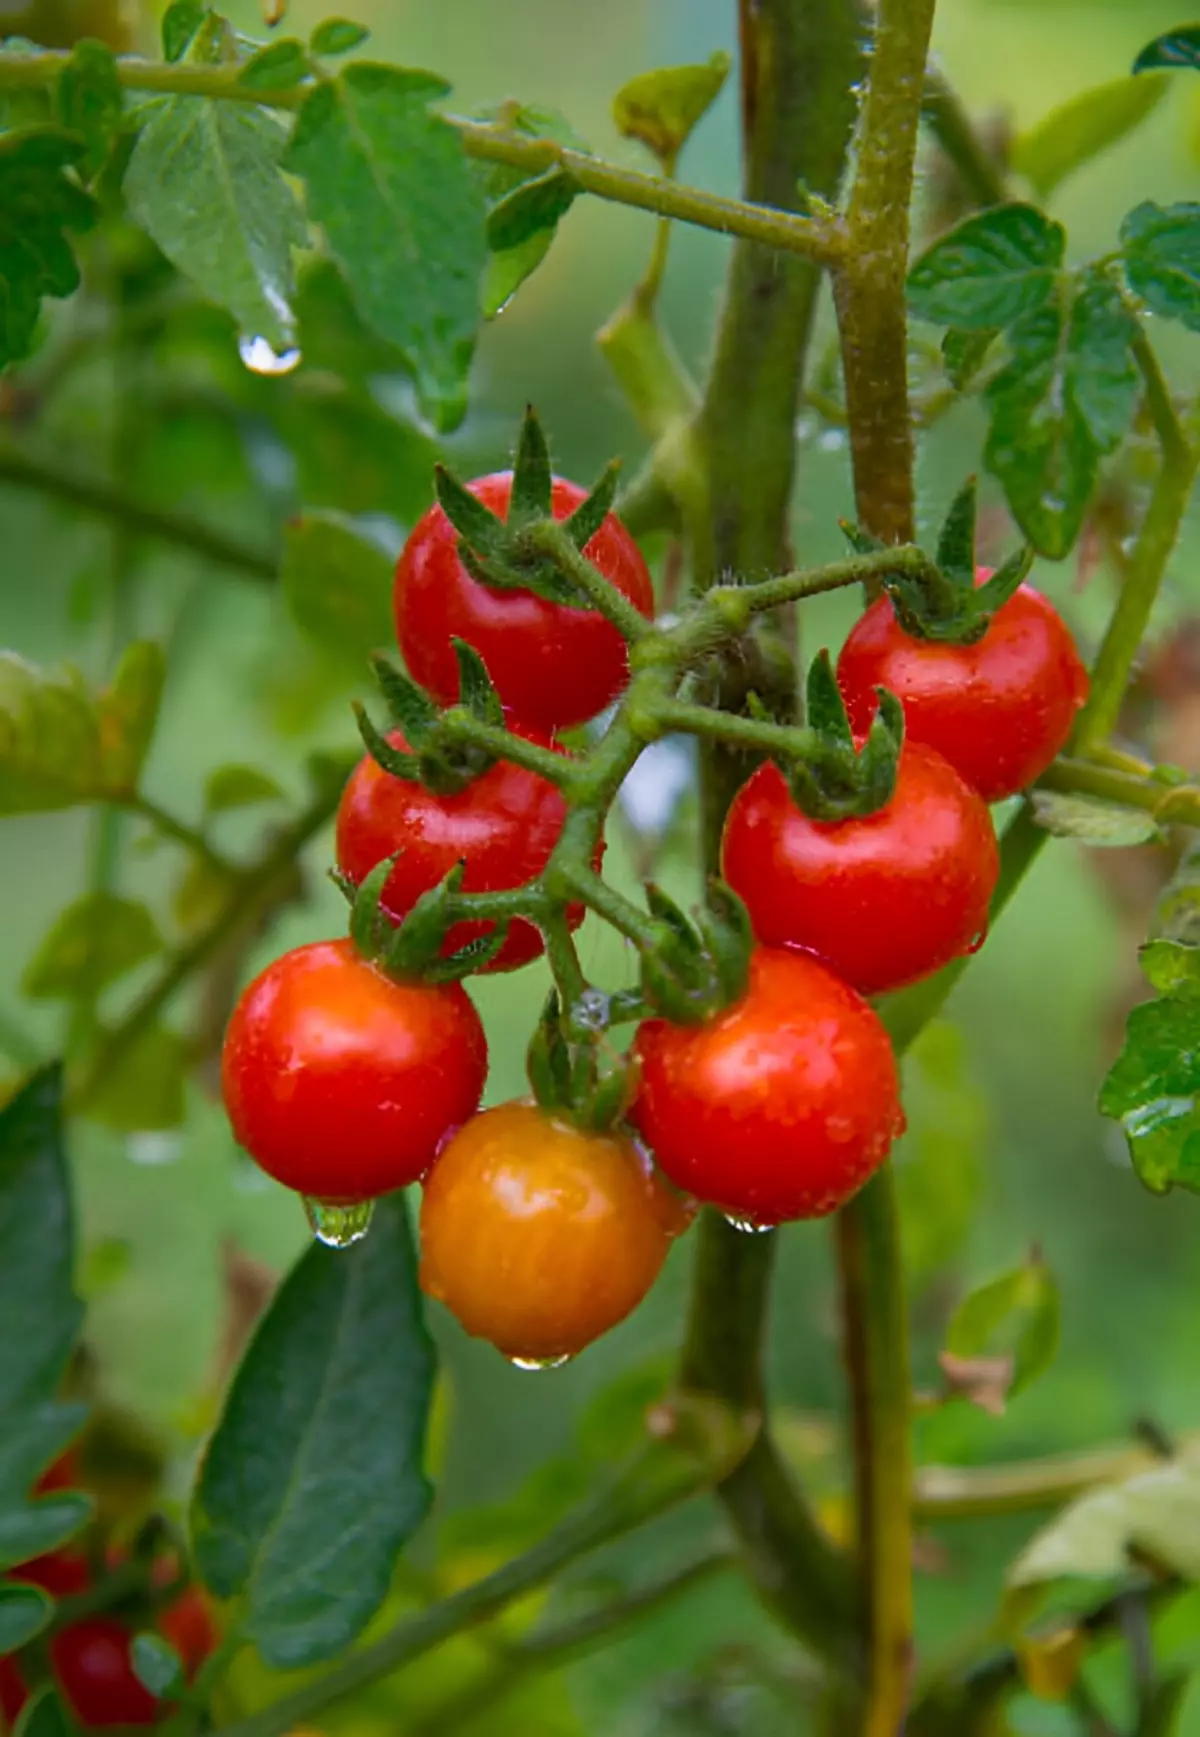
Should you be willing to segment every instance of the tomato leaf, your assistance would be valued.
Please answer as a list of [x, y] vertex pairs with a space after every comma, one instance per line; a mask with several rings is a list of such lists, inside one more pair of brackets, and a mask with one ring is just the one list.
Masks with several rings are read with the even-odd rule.
[[1009, 332], [1010, 360], [985, 393], [991, 416], [985, 454], [987, 466], [1001, 481], [1013, 516], [1035, 550], [1052, 558], [1062, 558], [1075, 543], [1096, 482], [1100, 457], [1116, 448], [1130, 425], [1137, 398], [1138, 376], [1131, 349], [1137, 328], [1114, 287], [1097, 273], [1084, 278], [1066, 309], [1058, 300], [1019, 320]]
[[1012, 1397], [1032, 1382], [1052, 1361], [1058, 1349], [1060, 1322], [1060, 1294], [1054, 1276], [1036, 1251], [1023, 1265], [987, 1283], [970, 1293], [957, 1308], [947, 1328], [946, 1349], [958, 1359], [1011, 1358], [1008, 1392]]
[[298, 626], [316, 642], [361, 662], [374, 650], [391, 641], [393, 634], [391, 609], [392, 563], [380, 547], [332, 514], [307, 513], [291, 523], [286, 530], [280, 579], [285, 603]]
[[145, 904], [110, 892], [96, 892], [85, 895], [61, 912], [39, 945], [24, 972], [21, 986], [23, 994], [33, 999], [64, 1000], [98, 996], [107, 986], [161, 951], [164, 944], [159, 928]]
[[91, 229], [97, 210], [91, 196], [63, 172], [86, 154], [84, 140], [48, 127], [0, 134], [0, 369], [28, 355], [32, 349], [43, 297], [69, 297], [80, 284], [79, 266], [66, 236]]
[[1131, 1551], [1149, 1556], [1156, 1563], [1190, 1581], [1200, 1580], [1200, 1465], [1195, 1458], [1181, 1458], [1090, 1491], [1066, 1506], [1024, 1549], [1008, 1571], [1008, 1585], [1018, 1587], [1066, 1577], [1117, 1578], [1128, 1572]]
[[294, 194], [280, 170], [287, 135], [274, 115], [249, 104], [176, 96], [154, 110], [141, 132], [124, 177], [124, 195], [129, 212], [172, 263], [208, 297], [231, 314], [246, 337], [263, 337], [277, 353], [287, 350], [294, 339], [292, 250], [307, 243], [307, 230]]
[[433, 468], [439, 454], [433, 442], [416, 426], [391, 415], [366, 394], [354, 392], [329, 379], [302, 377], [278, 413], [277, 426], [296, 458], [299, 493], [306, 506], [337, 509], [352, 514], [383, 513], [410, 527], [433, 500]]
[[720, 94], [732, 64], [728, 54], [718, 50], [706, 63], [663, 68], [636, 76], [620, 88], [613, 100], [613, 118], [621, 135], [641, 141], [664, 165], [672, 165], [693, 130]]
[[944, 335], [941, 348], [943, 365], [948, 379], [956, 391], [965, 391], [977, 374], [999, 334], [995, 328], [988, 328], [978, 331], [964, 331], [951, 327]]
[[313, 54], [323, 56], [340, 56], [361, 45], [369, 37], [370, 31], [363, 25], [340, 18], [332, 18], [317, 26], [310, 37], [310, 47]]
[[[553, 224], [530, 229], [524, 239], [513, 245], [499, 246], [504, 226], [494, 232], [490, 222], [491, 214], [533, 178], [525, 170], [506, 164], [476, 161], [470, 167], [486, 203], [489, 216], [488, 239], [492, 252], [485, 270], [480, 305], [485, 318], [492, 318], [506, 305], [522, 282], [536, 269], [548, 252], [556, 231]], [[477, 118], [500, 123], [516, 133], [531, 138], [549, 138], [566, 147], [586, 153], [590, 148], [558, 111], [534, 107], [505, 105], [503, 110], [493, 109], [480, 112]]]
[[1193, 331], [1200, 330], [1200, 203], [1180, 203], [1165, 208], [1148, 201], [1131, 210], [1121, 225], [1120, 238], [1123, 246], [1125, 271], [1130, 286], [1157, 315], [1179, 321]]
[[182, 1125], [186, 1110], [186, 1079], [191, 1057], [187, 1041], [178, 1033], [160, 1024], [152, 1024], [122, 1053], [86, 1104], [87, 1117], [123, 1133], [166, 1132]]
[[181, 1688], [184, 1678], [183, 1665], [174, 1647], [160, 1635], [147, 1631], [135, 1635], [130, 1650], [130, 1663], [139, 1682], [156, 1698], [165, 1698]]
[[1139, 964], [1148, 981], [1162, 994], [1192, 991], [1200, 994], [1200, 944], [1165, 938], [1156, 938], [1145, 943], [1139, 950]]
[[907, 288], [910, 309], [917, 317], [965, 331], [980, 331], [1009, 325], [1035, 313], [1047, 303], [1063, 259], [1066, 236], [1061, 226], [1030, 205], [1016, 203], [993, 207], [962, 222], [935, 243], [916, 261], [909, 274]]
[[1134, 1007], [1128, 1019], [1124, 1046], [1103, 1084], [1098, 1104], [1102, 1113], [1121, 1122], [1137, 1175], [1150, 1191], [1161, 1194], [1178, 1185], [1200, 1193], [1200, 992], [1186, 986], [1183, 991]]
[[489, 212], [486, 225], [487, 244], [493, 252], [502, 252], [519, 248], [542, 231], [554, 232], [561, 218], [570, 208], [579, 190], [578, 184], [566, 170], [555, 166], [540, 175], [524, 181], [496, 203]]
[[207, 815], [260, 804], [284, 800], [284, 792], [273, 778], [250, 765], [229, 764], [214, 769], [209, 775], [205, 785], [204, 808]]
[[53, 1614], [53, 1603], [40, 1588], [29, 1584], [17, 1584], [0, 1582], [0, 1658], [15, 1651], [37, 1635], [47, 1626]]
[[439, 428], [454, 428], [465, 414], [467, 377], [478, 320], [479, 279], [486, 256], [483, 202], [455, 130], [428, 105], [448, 90], [444, 83], [430, 74], [358, 61], [317, 86], [304, 103], [286, 160], [289, 170], [305, 178], [310, 216], [322, 226], [363, 319], [405, 354], [423, 403]]
[[76, 1433], [83, 1418], [80, 1406], [59, 1404], [55, 1397], [78, 1335], [83, 1311], [74, 1289], [75, 1245], [72, 1202], [62, 1141], [61, 1074], [56, 1066], [37, 1073], [0, 1113], [0, 1315], [8, 1325], [0, 1340], [0, 1413], [5, 1419], [0, 1438], [0, 1569], [17, 1565], [62, 1543], [84, 1524], [92, 1506], [85, 1495], [58, 1492], [31, 1502], [28, 1493], [40, 1474]]
[[251, 89], [272, 90], [290, 89], [302, 83], [311, 72], [306, 45], [296, 38], [282, 38], [268, 44], [257, 51], [244, 63], [238, 75], [238, 82]]
[[1043, 197], [1047, 197], [1065, 178], [1134, 131], [1159, 106], [1170, 82], [1162, 75], [1147, 77], [1128, 76], [1088, 89], [1068, 100], [1015, 140], [1012, 152], [1012, 166], [1029, 180]]
[[1155, 38], [1140, 51], [1133, 64], [1133, 72], [1138, 73], [1157, 68], [1188, 68], [1200, 70], [1200, 25], [1178, 27]]
[[1039, 789], [1033, 792], [1033, 818], [1038, 825], [1055, 836], [1072, 838], [1093, 847], [1127, 847], [1161, 838], [1160, 830], [1151, 813], [1125, 807], [1117, 803], [1082, 794]]
[[203, 24], [212, 16], [210, 8], [201, 0], [172, 0], [163, 15], [161, 29], [164, 56], [169, 63], [181, 59]]
[[123, 117], [124, 101], [114, 53], [105, 43], [86, 38], [76, 44], [59, 77], [57, 95], [59, 116], [66, 130], [81, 135], [87, 147], [80, 167], [93, 175], [106, 160]]
[[359, 1634], [387, 1593], [397, 1554], [426, 1512], [431, 1494], [421, 1466], [435, 1357], [422, 1320], [411, 1231], [404, 1199], [397, 1195], [378, 1202], [370, 1235], [354, 1248], [338, 1251], [314, 1244], [285, 1280], [249, 1347], [206, 1455], [191, 1510], [196, 1559], [205, 1581], [218, 1596], [242, 1598], [248, 1635], [268, 1664], [290, 1668], [335, 1656]]

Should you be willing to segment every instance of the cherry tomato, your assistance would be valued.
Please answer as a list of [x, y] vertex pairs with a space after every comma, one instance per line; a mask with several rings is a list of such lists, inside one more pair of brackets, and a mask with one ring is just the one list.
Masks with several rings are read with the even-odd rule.
[[352, 1204], [411, 1183], [427, 1169], [446, 1134], [469, 1117], [477, 1107], [487, 1074], [486, 1042], [478, 1016], [461, 985], [399, 984], [359, 956], [348, 939], [302, 946], [272, 963], [244, 992], [227, 1028], [222, 1059], [223, 1095], [236, 1138], [266, 1172], [288, 1186], [321, 1201]]
[[[1089, 688], [1086, 672], [1069, 631], [1049, 599], [1025, 584], [994, 615], [985, 637], [970, 646], [916, 640], [903, 630], [887, 597], [872, 604], [854, 626], [838, 659], [838, 677], [855, 729], [865, 731], [875, 710], [877, 686], [890, 688], [903, 701], [908, 737], [937, 750], [988, 803], [1021, 791], [1037, 779], [1063, 747]], [[981, 569], [978, 582], [989, 576]]]
[[541, 1367], [569, 1358], [626, 1317], [646, 1295], [660, 1271], [673, 1236], [687, 1226], [688, 1213], [628, 1136], [582, 1131], [526, 1102], [508, 1102], [474, 1118], [447, 1144], [425, 1182], [420, 1219], [422, 1288], [448, 1307], [470, 1334], [488, 1340], [514, 1362]]
[[[457, 635], [480, 652], [503, 703], [517, 718], [548, 733], [589, 719], [614, 699], [628, 681], [627, 646], [615, 628], [593, 610], [572, 608], [546, 601], [526, 591], [502, 591], [477, 582], [466, 571], [457, 553], [458, 534], [437, 504], [424, 515], [410, 535], [398, 563], [394, 595], [398, 641], [411, 675], [446, 705], [458, 696], [458, 671], [451, 641]], [[610, 513], [584, 550], [586, 556], [647, 618], [653, 614], [653, 585], [637, 545], [618, 519]], [[506, 513], [512, 484], [511, 471], [478, 478], [467, 487], [495, 512]], [[565, 519], [587, 498], [584, 489], [557, 477], [552, 484], [553, 516]]]
[[872, 815], [829, 823], [811, 820], [792, 802], [783, 773], [770, 761], [760, 767], [734, 799], [725, 826], [721, 856], [725, 878], [747, 905], [758, 940], [772, 946], [798, 946], [812, 950], [862, 994], [873, 994], [914, 981], [978, 946], [986, 930], [988, 906], [999, 872], [998, 850], [988, 808], [938, 753], [907, 741], [902, 748], [893, 800]]
[[132, 1634], [112, 1619], [97, 1617], [80, 1621], [51, 1638], [49, 1651], [56, 1678], [81, 1723], [92, 1728], [155, 1724], [161, 1705], [137, 1679], [131, 1663]]
[[36, 1585], [56, 1599], [63, 1599], [77, 1595], [87, 1590], [91, 1583], [91, 1573], [86, 1556], [80, 1551], [65, 1549], [48, 1553], [19, 1566], [12, 1571], [13, 1578]]
[[896, 1064], [886, 1030], [867, 1002], [818, 960], [804, 953], [758, 947], [751, 958], [748, 988], [742, 998], [700, 1026], [678, 1027], [657, 1019], [642, 1024], [634, 1041], [642, 1075], [631, 1117], [668, 1177], [682, 1189], [747, 1225], [762, 1226], [828, 1214], [849, 1199], [878, 1167], [903, 1125]]
[[15, 1659], [6, 1655], [0, 1658], [0, 1719], [8, 1730], [13, 1730], [29, 1696], [25, 1683]]
[[[465, 862], [464, 892], [500, 891], [520, 886], [541, 873], [560, 835], [566, 811], [561, 791], [535, 774], [501, 760], [455, 795], [440, 795], [386, 773], [369, 755], [361, 761], [345, 788], [337, 816], [336, 850], [339, 869], [357, 884], [380, 862], [396, 852], [402, 853], [385, 886], [381, 905], [388, 915], [398, 921], [460, 861]], [[514, 970], [542, 952], [542, 936], [533, 924], [518, 918], [488, 971]], [[448, 933], [444, 950], [447, 954], [494, 928], [491, 922], [458, 923]], [[567, 911], [573, 929], [582, 921], [585, 909], [577, 904]], [[389, 738], [395, 746], [405, 746], [398, 731]]]
[[81, 1477], [78, 1451], [72, 1447], [64, 1451], [45, 1471], [35, 1485], [35, 1493], [43, 1494], [61, 1490], [76, 1489], [80, 1487]]
[[193, 1585], [185, 1588], [175, 1601], [158, 1612], [156, 1623], [159, 1632], [172, 1645], [182, 1661], [186, 1680], [191, 1682], [202, 1665], [215, 1649], [218, 1639], [217, 1630], [207, 1601], [200, 1587]]

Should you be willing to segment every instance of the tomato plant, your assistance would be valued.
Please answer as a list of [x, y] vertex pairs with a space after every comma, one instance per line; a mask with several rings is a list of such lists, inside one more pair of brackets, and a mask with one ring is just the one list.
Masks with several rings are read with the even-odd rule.
[[[1200, 614], [1191, 508], [1200, 450], [1189, 343], [1200, 330], [1200, 214], [1171, 141], [1200, 68], [1200, 26], [1123, 8], [989, 8], [964, 0], [768, 0], [712, 6], [493, 7], [482, 35], [462, 4], [319, 18], [314, 3], [0, 4], [0, 524], [0, 905], [0, 1731], [10, 1737], [155, 1727], [166, 1737], [481, 1737], [505, 1731], [707, 1737], [1200, 1737], [1195, 1648], [1197, 1423], [1187, 1310], [1200, 1160]], [[695, 58], [638, 72], [649, 36], [669, 27]]]

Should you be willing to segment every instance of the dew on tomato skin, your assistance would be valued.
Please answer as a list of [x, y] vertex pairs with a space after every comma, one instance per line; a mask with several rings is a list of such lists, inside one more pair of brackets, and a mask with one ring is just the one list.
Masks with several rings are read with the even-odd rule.
[[570, 1354], [563, 1354], [558, 1356], [541, 1359], [511, 1356], [507, 1359], [513, 1367], [523, 1372], [540, 1372], [558, 1369], [572, 1360]]
[[285, 375], [295, 370], [303, 359], [299, 347], [292, 346], [278, 353], [265, 337], [259, 335], [243, 334], [238, 337], [238, 351], [240, 359], [249, 372], [268, 377]]
[[337, 1249], [348, 1248], [363, 1240], [369, 1231], [375, 1207], [374, 1200], [345, 1204], [323, 1202], [304, 1195], [303, 1202], [306, 1215], [315, 1238], [326, 1246]]
[[762, 1223], [752, 1218], [728, 1213], [723, 1214], [727, 1224], [736, 1231], [743, 1234], [756, 1235], [769, 1233], [776, 1227], [769, 1223]]
[[989, 928], [987, 924], [966, 944], [965, 952], [968, 956], [972, 956], [980, 951], [988, 939]]

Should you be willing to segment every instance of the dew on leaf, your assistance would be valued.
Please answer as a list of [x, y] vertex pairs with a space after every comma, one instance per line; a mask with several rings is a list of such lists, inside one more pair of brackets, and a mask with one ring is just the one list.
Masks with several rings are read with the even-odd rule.
[[306, 1216], [316, 1239], [329, 1247], [343, 1249], [361, 1241], [368, 1234], [375, 1206], [374, 1200], [345, 1204], [339, 1204], [319, 1201], [306, 1196], [303, 1200]]

